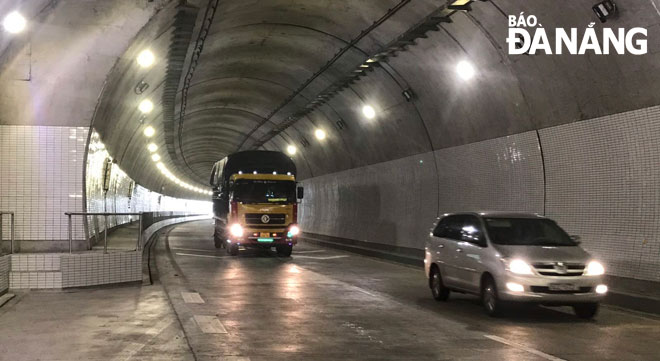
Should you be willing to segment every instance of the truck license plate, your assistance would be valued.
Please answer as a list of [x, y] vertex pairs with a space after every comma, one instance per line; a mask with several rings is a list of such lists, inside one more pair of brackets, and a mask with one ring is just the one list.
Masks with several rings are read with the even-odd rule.
[[577, 285], [566, 283], [554, 283], [556, 284], [551, 284], [548, 286], [549, 290], [554, 291], [574, 291], [578, 289]]
[[270, 233], [265, 232], [261, 232], [260, 235], [261, 238], [266, 238], [270, 237]]

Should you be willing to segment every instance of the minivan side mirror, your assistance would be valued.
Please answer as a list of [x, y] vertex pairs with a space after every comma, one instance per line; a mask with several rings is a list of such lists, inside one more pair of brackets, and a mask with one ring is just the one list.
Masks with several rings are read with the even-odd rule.
[[581, 242], [581, 237], [578, 235], [571, 235], [570, 237], [572, 241], [576, 243], [576, 244], [580, 244]]
[[304, 195], [304, 188], [302, 187], [297, 187], [297, 198], [299, 199], [303, 199]]

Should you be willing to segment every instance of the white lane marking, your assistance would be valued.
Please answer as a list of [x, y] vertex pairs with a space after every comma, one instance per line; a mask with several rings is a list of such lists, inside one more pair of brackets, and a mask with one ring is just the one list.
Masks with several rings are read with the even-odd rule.
[[218, 256], [202, 255], [196, 254], [182, 253], [178, 253], [177, 251], [176, 255], [183, 256], [204, 257], [202, 258], [218, 258], [216, 259], [226, 258], [226, 256]]
[[181, 292], [182, 297], [185, 303], [196, 303], [198, 304], [205, 303], [203, 299], [201, 297], [199, 293], [193, 292]]
[[325, 257], [309, 256], [304, 256], [295, 255], [294, 253], [293, 257], [296, 258], [314, 259], [319, 260], [325, 260], [334, 259], [350, 257], [348, 255], [330, 256]]
[[298, 254], [303, 254], [312, 253], [327, 252], [324, 250], [310, 250], [306, 251], [295, 251], [297, 255]]
[[171, 247], [171, 249], [175, 250], [190, 251], [203, 252], [212, 253], [216, 253], [216, 251], [211, 250], [197, 249], [187, 248]]
[[195, 321], [200, 329], [203, 333], [218, 334], [224, 334], [228, 333], [218, 318], [214, 316], [194, 315]]
[[535, 349], [528, 347], [518, 343], [512, 342], [500, 337], [493, 335], [483, 335], [487, 338], [497, 342], [522, 350], [548, 360], [555, 361], [567, 361], [564, 359], [562, 359]]

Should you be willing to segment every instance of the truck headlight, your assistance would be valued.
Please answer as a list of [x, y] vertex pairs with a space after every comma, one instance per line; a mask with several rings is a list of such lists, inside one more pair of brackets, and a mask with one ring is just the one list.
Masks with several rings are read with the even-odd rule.
[[599, 262], [595, 261], [590, 261], [592, 262], [589, 262], [586, 268], [585, 275], [590, 276], [594, 276], [603, 275], [605, 272], [604, 266]]
[[239, 237], [243, 236], [244, 230], [243, 232], [243, 227], [239, 224], [233, 224], [230, 228], [230, 232], [233, 236], [238, 237]]
[[510, 261], [508, 265], [509, 271], [510, 271], [515, 274], [526, 275], [532, 275], [533, 273], [532, 268], [524, 261], [519, 259], [515, 259]]
[[296, 225], [294, 225], [289, 228], [288, 235], [290, 237], [297, 236], [300, 232], [300, 228]]

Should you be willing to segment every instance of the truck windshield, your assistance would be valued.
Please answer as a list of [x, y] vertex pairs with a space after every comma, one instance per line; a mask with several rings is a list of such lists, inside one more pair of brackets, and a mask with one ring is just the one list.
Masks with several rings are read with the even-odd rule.
[[292, 203], [296, 201], [296, 185], [294, 181], [259, 180], [240, 179], [235, 182], [233, 190], [233, 200], [238, 202], [247, 203]]
[[506, 218], [486, 218], [485, 221], [488, 234], [493, 243], [502, 245], [539, 246], [576, 246], [576, 243], [553, 221], [546, 219]]

